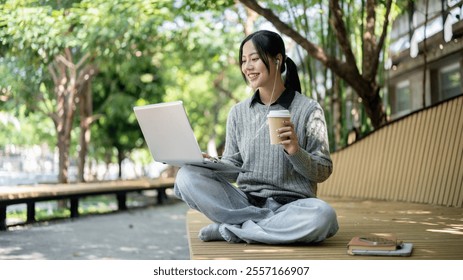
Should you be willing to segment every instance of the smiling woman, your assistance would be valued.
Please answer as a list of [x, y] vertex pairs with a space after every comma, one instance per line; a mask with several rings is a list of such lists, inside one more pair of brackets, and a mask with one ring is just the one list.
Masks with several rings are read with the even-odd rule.
[[[323, 111], [318, 103], [301, 94], [301, 87], [296, 67], [291, 59], [286, 56], [285, 48], [282, 38], [275, 32], [264, 30], [248, 35], [240, 45], [239, 56], [242, 74], [245, 80], [255, 91], [254, 95], [235, 105], [228, 115], [225, 149], [221, 160], [225, 163], [241, 167], [249, 172], [234, 174], [220, 174], [202, 167], [184, 166], [178, 172], [174, 189], [177, 196], [183, 200], [192, 208], [198, 210], [214, 222], [199, 231], [199, 238], [203, 241], [218, 241], [276, 244], [287, 244], [296, 242], [309, 243], [319, 242], [334, 235], [338, 229], [336, 214], [332, 207], [317, 197], [317, 184], [327, 179], [332, 171], [325, 121]], [[277, 132], [280, 138], [274, 146], [270, 142], [270, 129], [262, 129], [267, 123], [267, 113], [275, 110], [288, 110], [292, 117], [282, 122]], [[285, 82], [282, 78], [282, 72], [286, 72]], [[236, 180], [237, 189], [232, 183]]]

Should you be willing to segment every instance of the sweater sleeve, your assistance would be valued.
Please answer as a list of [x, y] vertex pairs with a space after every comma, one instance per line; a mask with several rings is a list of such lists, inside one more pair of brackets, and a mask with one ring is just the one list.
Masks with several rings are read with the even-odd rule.
[[330, 156], [328, 136], [327, 132], [325, 119], [323, 110], [319, 104], [317, 104], [310, 114], [307, 121], [304, 125], [305, 129], [304, 134], [305, 140], [299, 142], [304, 144], [303, 145], [298, 152], [292, 155], [287, 155], [288, 158], [297, 172], [309, 180], [320, 183], [326, 180], [331, 175], [333, 168], [332, 160]]

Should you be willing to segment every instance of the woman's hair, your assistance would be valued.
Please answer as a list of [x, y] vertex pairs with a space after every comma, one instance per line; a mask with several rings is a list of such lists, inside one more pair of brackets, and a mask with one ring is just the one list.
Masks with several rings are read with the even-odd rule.
[[[251, 40], [257, 51], [258, 55], [265, 65], [268, 71], [270, 71], [269, 64], [269, 58], [275, 59], [278, 54], [282, 54], [282, 60], [280, 70], [282, 74], [286, 69], [285, 87], [301, 93], [301, 86], [297, 71], [297, 67], [293, 61], [288, 57], [286, 56], [284, 43], [280, 35], [274, 32], [266, 30], [262, 30], [253, 33], [247, 36], [240, 45], [239, 56], [240, 66], [242, 65], [243, 45], [250, 40]], [[242, 73], [244, 80], [247, 81], [244, 73]]]

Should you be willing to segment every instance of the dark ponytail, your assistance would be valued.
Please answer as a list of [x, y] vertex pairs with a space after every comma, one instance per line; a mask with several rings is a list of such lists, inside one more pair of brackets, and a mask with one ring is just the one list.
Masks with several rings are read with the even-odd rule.
[[[300, 93], [301, 93], [301, 86], [297, 70], [297, 67], [293, 60], [288, 57], [287, 56], [285, 60], [286, 68], [285, 88], [291, 89]], [[285, 70], [282, 66], [282, 71], [284, 71]]]

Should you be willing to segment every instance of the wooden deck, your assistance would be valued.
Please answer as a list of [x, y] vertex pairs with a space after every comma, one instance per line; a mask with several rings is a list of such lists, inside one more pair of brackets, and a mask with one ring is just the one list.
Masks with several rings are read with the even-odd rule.
[[[200, 213], [190, 210], [187, 214], [187, 225], [191, 259], [236, 259], [240, 260], [249, 259], [259, 260], [272, 259], [287, 259], [334, 260], [379, 259], [422, 260], [428, 259], [433, 260], [463, 260], [463, 209], [425, 204], [349, 199], [326, 197], [323, 199], [330, 203], [337, 211], [340, 229], [335, 236], [318, 245], [303, 245], [279, 246], [248, 244], [243, 243], [233, 244], [222, 241], [212, 242], [202, 242], [197, 237], [199, 229], [211, 222]], [[382, 233], [391, 233], [395, 233], [405, 242], [411, 242], [414, 246], [412, 257], [393, 257], [351, 256], [346, 254], [346, 243], [355, 235]]]
[[434, 106], [421, 110], [385, 126], [350, 146], [332, 154], [334, 172], [328, 180], [319, 185], [318, 195], [330, 203], [337, 211], [340, 229], [336, 236], [316, 246], [279, 246], [236, 244], [229, 244], [225, 242], [201, 242], [197, 237], [200, 228], [211, 222], [197, 212], [190, 211], [187, 216], [187, 225], [189, 234], [190, 254], [192, 259], [333, 259], [395, 259], [391, 257], [363, 257], [346, 255], [346, 245], [353, 236], [380, 233], [394, 233], [405, 242], [410, 242], [414, 244], [412, 257], [399, 257], [399, 259], [429, 259], [433, 260], [448, 259], [463, 260], [463, 174], [462, 170], [463, 152], [463, 94]]

